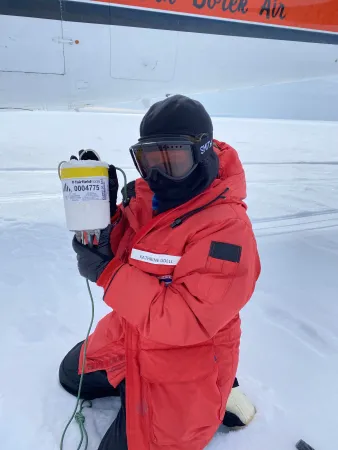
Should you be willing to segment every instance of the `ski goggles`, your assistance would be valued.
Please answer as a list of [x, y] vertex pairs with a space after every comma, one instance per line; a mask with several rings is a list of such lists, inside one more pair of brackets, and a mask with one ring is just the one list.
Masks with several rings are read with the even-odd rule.
[[145, 179], [149, 178], [153, 170], [156, 170], [169, 179], [176, 180], [182, 180], [189, 176], [203, 158], [205, 153], [213, 147], [212, 137], [206, 134], [203, 134], [195, 138], [188, 136], [181, 135], [175, 136], [162, 136], [151, 138], [146, 138], [140, 139], [138, 143], [130, 147], [130, 152], [135, 165], [141, 176]]

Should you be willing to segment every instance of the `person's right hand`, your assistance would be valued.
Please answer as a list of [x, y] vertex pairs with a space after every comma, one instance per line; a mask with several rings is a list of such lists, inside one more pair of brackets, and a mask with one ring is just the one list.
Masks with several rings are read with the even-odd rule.
[[[110, 208], [110, 217], [113, 217], [115, 215], [117, 208], [117, 196], [119, 185], [115, 165], [109, 165], [108, 173], [109, 177], [109, 186]], [[69, 160], [92, 160], [99, 161], [100, 158], [97, 152], [91, 149], [87, 149], [85, 150], [83, 149], [78, 152], [79, 156], [72, 155]]]
[[114, 255], [111, 248], [110, 239], [110, 234], [112, 229], [112, 225], [109, 225], [101, 231], [99, 241], [91, 247], [78, 241], [76, 234], [74, 237], [72, 243], [73, 248], [77, 255], [78, 269], [81, 275], [93, 282], [96, 282], [108, 264], [113, 259]]

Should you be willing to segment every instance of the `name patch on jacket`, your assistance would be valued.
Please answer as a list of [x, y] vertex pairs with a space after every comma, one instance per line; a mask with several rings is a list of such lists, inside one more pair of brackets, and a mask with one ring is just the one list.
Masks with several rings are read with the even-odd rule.
[[161, 265], [176, 266], [182, 257], [164, 254], [156, 254], [136, 249], [133, 248], [131, 252], [130, 258], [136, 260], [148, 263], [157, 265]]
[[212, 241], [209, 252], [209, 256], [213, 258], [236, 263], [240, 262], [242, 247], [232, 244], [220, 242]]

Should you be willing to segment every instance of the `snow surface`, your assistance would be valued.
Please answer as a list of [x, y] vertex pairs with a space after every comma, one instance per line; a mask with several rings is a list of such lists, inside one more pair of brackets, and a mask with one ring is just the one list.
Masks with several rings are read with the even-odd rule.
[[[207, 450], [289, 450], [302, 437], [317, 450], [336, 450], [338, 439], [338, 301], [338, 123], [295, 122], [224, 119], [216, 118], [214, 122], [216, 137], [233, 145], [239, 152], [247, 173], [249, 214], [254, 224], [262, 261], [262, 274], [253, 297], [242, 313], [243, 334], [238, 375], [242, 388], [255, 403], [258, 412], [253, 422], [244, 430], [227, 434], [219, 431]], [[66, 230], [60, 184], [56, 171], [57, 163], [82, 147], [92, 147], [101, 153], [103, 159], [126, 168], [129, 180], [137, 176], [129, 157], [128, 146], [136, 141], [141, 115], [57, 113], [1, 113], [0, 118], [0, 288], [1, 295], [0, 360], [0, 440], [2, 450], [58, 450], [62, 431], [74, 407], [74, 399], [58, 386], [58, 366], [65, 353], [77, 342], [84, 338], [90, 316], [90, 304], [84, 280], [78, 274], [71, 244], [72, 235]], [[108, 398], [95, 401], [92, 409], [85, 410], [91, 450], [96, 450], [103, 435], [118, 410], [119, 400]], [[96, 321], [110, 310], [101, 300], [101, 290], [95, 286]], [[74, 423], [66, 440], [65, 450], [76, 450], [79, 430]]]

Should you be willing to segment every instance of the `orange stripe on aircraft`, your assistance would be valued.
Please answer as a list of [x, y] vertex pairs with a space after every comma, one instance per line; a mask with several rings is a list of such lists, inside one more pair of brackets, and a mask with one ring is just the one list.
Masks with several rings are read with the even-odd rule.
[[94, 1], [105, 2], [114, 5], [121, 5], [174, 12], [208, 16], [219, 18], [261, 23], [288, 27], [305, 28], [319, 31], [338, 32], [338, 0], [91, 0]]

